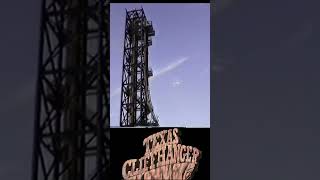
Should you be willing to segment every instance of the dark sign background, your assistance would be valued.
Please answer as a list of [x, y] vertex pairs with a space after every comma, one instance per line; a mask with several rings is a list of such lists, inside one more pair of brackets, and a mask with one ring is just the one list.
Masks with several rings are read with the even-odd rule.
[[[138, 159], [142, 157], [145, 152], [145, 148], [143, 145], [143, 140], [148, 137], [148, 136], [163, 130], [174, 129], [172, 128], [111, 128], [111, 138], [113, 139], [111, 142], [111, 179], [122, 179], [122, 167], [125, 161], [131, 159]], [[199, 162], [198, 170], [194, 174], [193, 180], [205, 180], [209, 179], [210, 173], [210, 128], [178, 128], [180, 132], [181, 145], [192, 146], [198, 148], [202, 153], [202, 157]]]

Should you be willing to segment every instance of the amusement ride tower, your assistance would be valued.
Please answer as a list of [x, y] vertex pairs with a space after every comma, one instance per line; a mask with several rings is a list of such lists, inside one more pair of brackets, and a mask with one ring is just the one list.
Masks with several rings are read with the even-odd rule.
[[147, 20], [143, 9], [137, 9], [139, 10], [126, 11], [126, 17], [125, 32], [124, 45], [122, 77], [121, 99], [120, 122], [120, 127], [149, 126], [159, 126], [158, 119], [154, 113], [150, 94], [149, 79], [153, 74], [151, 68], [149, 68], [148, 47], [152, 45], [152, 41], [151, 37], [155, 35], [155, 32], [153, 28], [152, 22]]

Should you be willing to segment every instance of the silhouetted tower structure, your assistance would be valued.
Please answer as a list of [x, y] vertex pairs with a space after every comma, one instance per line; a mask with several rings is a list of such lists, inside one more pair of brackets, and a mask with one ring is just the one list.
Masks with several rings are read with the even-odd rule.
[[122, 79], [121, 99], [120, 122], [120, 126], [125, 126], [129, 127], [136, 126], [159, 126], [157, 117], [154, 114], [151, 100], [149, 84], [149, 79], [153, 74], [151, 69], [149, 69], [148, 52], [148, 46], [152, 45], [151, 37], [155, 35], [155, 32], [152, 25], [152, 22], [147, 20], [143, 9], [134, 10], [126, 12], [125, 36], [124, 43], [123, 68]]
[[40, 37], [38, 73], [37, 80], [33, 154], [32, 171], [32, 180], [105, 180], [109, 179], [109, 134], [109, 57], [109, 2], [105, 0], [42, 0], [42, 5]]

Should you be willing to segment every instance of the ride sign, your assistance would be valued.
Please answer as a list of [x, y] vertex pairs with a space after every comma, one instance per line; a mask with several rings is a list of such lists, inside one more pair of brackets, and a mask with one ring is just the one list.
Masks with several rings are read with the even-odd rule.
[[194, 147], [190, 146], [182, 145], [179, 137], [179, 131], [176, 127], [175, 129], [164, 130], [160, 132], [153, 134], [144, 139], [143, 144], [146, 149], [144, 156], [139, 159], [132, 159], [128, 160], [123, 164], [122, 171], [122, 175], [125, 180], [138, 179], [155, 179], [178, 180], [190, 180], [193, 176], [197, 169], [201, 155], [201, 151]]

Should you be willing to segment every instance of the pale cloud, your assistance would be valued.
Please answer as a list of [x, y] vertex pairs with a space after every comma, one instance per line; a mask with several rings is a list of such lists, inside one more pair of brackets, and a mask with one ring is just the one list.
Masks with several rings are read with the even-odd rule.
[[[152, 81], [157, 78], [161, 77], [161, 76], [166, 74], [174, 70], [183, 64], [188, 60], [189, 60], [189, 57], [180, 57], [173, 62], [162, 68], [153, 72], [153, 76], [148, 80]], [[121, 87], [120, 87], [116, 89], [111, 93], [111, 98], [120, 94], [121, 92]]]
[[178, 87], [182, 85], [183, 83], [183, 81], [181, 80], [177, 80], [173, 82], [172, 83], [173, 88], [174, 87]]

